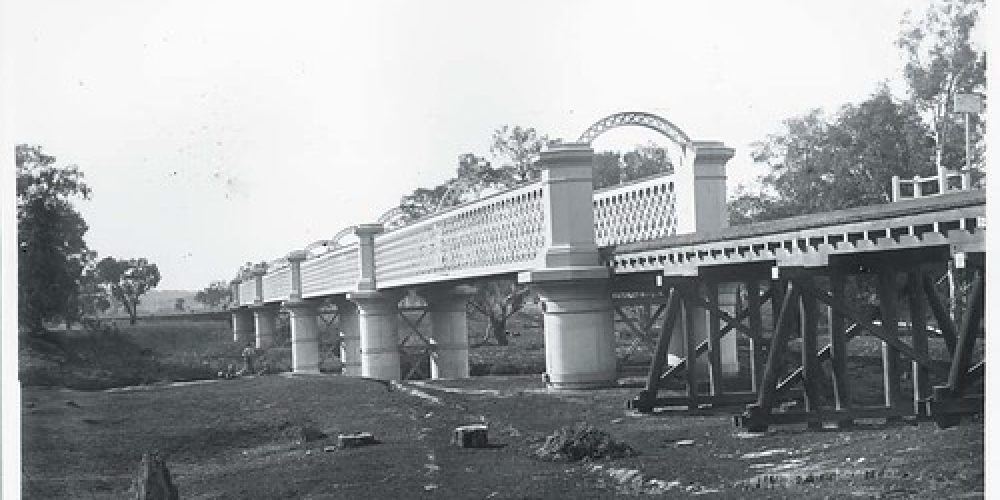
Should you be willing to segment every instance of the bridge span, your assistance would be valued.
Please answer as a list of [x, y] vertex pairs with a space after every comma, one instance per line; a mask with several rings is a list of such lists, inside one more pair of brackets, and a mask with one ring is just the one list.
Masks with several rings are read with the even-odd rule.
[[[593, 151], [588, 142], [559, 143], [540, 154], [540, 180], [394, 228], [381, 223], [359, 224], [267, 263], [246, 267], [232, 283], [234, 340], [268, 348], [272, 341], [279, 307], [290, 314], [294, 372], [319, 373], [319, 303], [335, 303], [342, 333], [341, 354], [345, 374], [387, 380], [400, 379], [400, 317], [400, 299], [411, 289], [427, 301], [432, 334], [426, 338], [409, 325], [428, 345], [433, 379], [469, 377], [466, 304], [477, 280], [506, 276], [532, 286], [542, 299], [547, 380], [554, 389], [607, 387], [616, 383], [615, 314], [640, 336], [656, 340], [646, 388], [629, 404], [642, 413], [679, 405], [693, 410], [706, 405], [751, 403], [739, 422], [755, 429], [792, 421], [846, 421], [871, 415], [892, 418], [933, 414], [945, 420], [978, 408], [981, 399], [966, 397], [965, 389], [984, 372], [983, 364], [969, 361], [981, 326], [985, 256], [985, 194], [969, 191], [728, 228], [725, 166], [735, 151], [716, 141], [692, 141], [669, 122], [644, 113], [621, 113], [598, 122], [583, 135], [584, 142], [613, 126], [638, 125], [660, 130], [682, 148], [676, 172], [595, 192], [592, 182]], [[864, 331], [883, 344], [884, 406], [861, 408], [851, 404], [846, 344]], [[969, 270], [974, 285], [961, 319], [953, 316], [935, 290], [935, 277], [948, 267]], [[947, 339], [952, 362], [946, 369], [927, 357], [928, 306], [934, 323]], [[845, 286], [861, 287], [869, 275], [874, 281], [874, 298], [866, 304], [853, 304]], [[791, 395], [803, 400], [801, 412], [774, 412], [776, 400]], [[911, 405], [901, 389], [904, 358], [912, 363]], [[660, 395], [668, 379], [683, 375], [683, 394]], [[626, 306], [639, 304], [656, 310], [641, 321], [628, 317]], [[909, 316], [910, 343], [900, 340], [901, 309]], [[824, 377], [833, 380], [832, 407], [820, 395]], [[786, 371], [791, 345], [799, 351], [800, 366]], [[745, 378], [746, 387], [730, 391], [723, 380]], [[827, 361], [833, 368], [828, 378], [819, 366]], [[342, 244], [343, 236], [356, 234], [357, 242]], [[931, 387], [935, 375], [944, 385]]]

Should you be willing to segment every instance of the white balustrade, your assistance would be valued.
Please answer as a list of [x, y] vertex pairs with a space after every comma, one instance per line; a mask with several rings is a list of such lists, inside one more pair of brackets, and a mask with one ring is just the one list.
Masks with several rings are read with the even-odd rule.
[[654, 239], [677, 234], [676, 198], [674, 188], [674, 174], [667, 174], [623, 185], [606, 188], [594, 193], [593, 197], [595, 238], [598, 246], [608, 246]]
[[467, 204], [377, 236], [375, 240], [376, 279], [379, 288], [390, 287], [520, 271], [531, 266], [545, 246], [545, 212], [542, 205], [543, 189], [541, 183], [534, 183]]
[[308, 298], [345, 293], [354, 289], [360, 277], [358, 243], [339, 248], [317, 256], [311, 256], [301, 263], [302, 298]]
[[270, 268], [267, 273], [263, 277], [262, 281], [263, 289], [263, 302], [279, 302], [284, 300], [288, 300], [291, 292], [291, 269], [287, 262], [283, 266], [275, 268]]
[[253, 305], [256, 298], [256, 287], [255, 280], [251, 277], [249, 278], [245, 278], [239, 285], [239, 302], [241, 306]]

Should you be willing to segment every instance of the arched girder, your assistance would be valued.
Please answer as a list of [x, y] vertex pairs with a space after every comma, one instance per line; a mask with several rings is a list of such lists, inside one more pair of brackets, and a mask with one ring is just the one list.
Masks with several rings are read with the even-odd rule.
[[376, 222], [383, 225], [386, 229], [392, 229], [403, 225], [405, 216], [406, 215], [402, 208], [398, 207], [394, 207], [381, 215]]
[[651, 129], [660, 133], [682, 148], [684, 152], [692, 141], [686, 133], [666, 119], [651, 113], [643, 112], [620, 112], [608, 116], [596, 122], [583, 132], [577, 142], [590, 143], [599, 136], [611, 129], [626, 126], [639, 126]]

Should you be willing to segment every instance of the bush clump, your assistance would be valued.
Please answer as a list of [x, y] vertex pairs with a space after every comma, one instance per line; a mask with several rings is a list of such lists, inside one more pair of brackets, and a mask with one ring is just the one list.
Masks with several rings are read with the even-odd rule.
[[573, 462], [582, 460], [607, 459], [623, 458], [638, 455], [637, 451], [625, 442], [616, 440], [606, 432], [584, 423], [579, 423], [572, 426], [566, 426], [558, 429], [546, 438], [545, 444], [533, 452], [534, 456], [544, 460]]

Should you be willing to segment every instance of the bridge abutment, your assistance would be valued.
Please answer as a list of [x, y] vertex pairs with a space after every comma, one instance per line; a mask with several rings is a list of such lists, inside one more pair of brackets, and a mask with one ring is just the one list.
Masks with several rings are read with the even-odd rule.
[[437, 287], [426, 287], [418, 293], [427, 301], [431, 324], [430, 342], [431, 346], [430, 361], [431, 379], [460, 378], [470, 377], [469, 360], [468, 325], [466, 304], [470, 296], [475, 293], [475, 288], [467, 285]]

